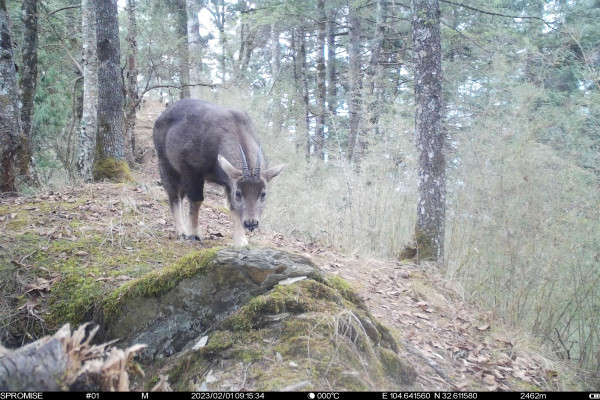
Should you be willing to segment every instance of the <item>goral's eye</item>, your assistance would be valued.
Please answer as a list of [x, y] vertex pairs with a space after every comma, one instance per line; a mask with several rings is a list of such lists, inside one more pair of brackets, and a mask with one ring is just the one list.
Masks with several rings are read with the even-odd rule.
[[266, 192], [262, 192], [260, 197], [262, 201], [263, 200], [264, 201], [266, 197]]
[[238, 190], [237, 189], [235, 193], [236, 199], [241, 200], [242, 196], [240, 191]]

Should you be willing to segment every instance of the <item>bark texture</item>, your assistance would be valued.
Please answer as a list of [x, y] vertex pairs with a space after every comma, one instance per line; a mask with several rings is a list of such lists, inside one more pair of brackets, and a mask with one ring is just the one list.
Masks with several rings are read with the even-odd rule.
[[18, 172], [17, 158], [22, 146], [24, 138], [22, 134], [20, 121], [18, 91], [13, 51], [13, 43], [10, 32], [10, 23], [5, 0], [0, 0], [0, 175], [0, 192], [15, 192]]
[[304, 27], [299, 27], [299, 37], [300, 41], [299, 46], [297, 60], [298, 68], [300, 73], [302, 100], [304, 107], [304, 119], [307, 137], [306, 146], [306, 159], [310, 159], [311, 149], [310, 127], [309, 94], [308, 86], [307, 65], [306, 42], [306, 32]]
[[176, 9], [177, 17], [177, 29], [179, 40], [178, 50], [179, 56], [179, 66], [180, 84], [181, 88], [180, 93], [180, 99], [191, 98], [190, 87], [190, 58], [188, 40], [188, 18], [186, 2], [185, 0], [178, 0], [176, 4], [177, 10]]
[[327, 24], [325, 12], [325, 0], [318, 0], [317, 4], [318, 10], [319, 20], [317, 28], [316, 71], [316, 123], [314, 139], [315, 145], [315, 153], [318, 158], [325, 158], [325, 118], [327, 110], [326, 107], [326, 71], [325, 56], [326, 34]]
[[127, 76], [127, 87], [126, 106], [124, 130], [125, 140], [125, 151], [126, 159], [130, 164], [134, 162], [135, 148], [135, 139], [136, 111], [139, 103], [138, 88], [137, 82], [138, 78], [137, 36], [136, 7], [136, 0], [127, 0], [126, 6], [127, 20], [127, 35], [126, 39], [127, 47], [127, 63], [128, 67]]
[[199, 32], [200, 26], [198, 16], [201, 7], [198, 0], [186, 0], [188, 21], [187, 23], [188, 35], [190, 74], [190, 84], [194, 85], [200, 82], [200, 75], [202, 68], [202, 39]]
[[327, 71], [328, 86], [327, 89], [329, 118], [333, 118], [336, 114], [338, 102], [337, 95], [337, 84], [336, 57], [336, 29], [337, 25], [335, 19], [336, 17], [335, 10], [331, 10], [329, 14], [329, 20], [327, 28], [327, 44], [328, 48]]
[[98, 67], [98, 130], [94, 168], [94, 180], [106, 179], [119, 181], [124, 180], [129, 171], [125, 161], [123, 126], [122, 97], [123, 93], [120, 66], [120, 53], [119, 32], [117, 0], [97, 0], [96, 18], [97, 48], [99, 66]]
[[281, 92], [277, 84], [281, 68], [281, 57], [280, 34], [279, 29], [274, 22], [271, 26], [271, 90], [273, 102], [272, 116], [273, 126], [273, 135], [280, 135], [284, 121], [283, 114], [283, 109], [281, 101]]
[[443, 110], [440, 25], [439, 4], [437, 0], [412, 0], [412, 27], [414, 70], [415, 104], [415, 130], [418, 155], [418, 187], [417, 220], [415, 235], [419, 260], [428, 259], [443, 261], [444, 251], [446, 182], [445, 181], [445, 158], [443, 152], [445, 133], [442, 120]]
[[362, 111], [361, 108], [361, 62], [360, 49], [361, 27], [360, 18], [356, 15], [356, 11], [351, 5], [348, 18], [349, 22], [349, 49], [348, 53], [349, 61], [349, 80], [348, 84], [349, 90], [349, 99], [348, 103], [349, 113], [349, 160], [359, 162], [364, 151], [365, 145], [365, 138], [361, 136], [360, 128]]
[[382, 111], [381, 107], [383, 104], [383, 69], [381, 61], [386, 31], [386, 20], [387, 0], [377, 0], [377, 18], [376, 33], [371, 42], [371, 56], [367, 70], [367, 81], [369, 97], [368, 108], [370, 114], [369, 118], [371, 135], [377, 135], [379, 132], [379, 116]]
[[77, 168], [81, 177], [86, 181], [92, 180], [92, 170], [94, 162], [94, 154], [96, 145], [97, 125], [98, 81], [98, 67], [96, 33], [96, 0], [82, 0], [81, 10], [82, 14], [83, 70], [83, 109], [79, 137], [79, 150], [77, 164]]
[[21, 77], [20, 81], [21, 95], [21, 118], [23, 133], [23, 141], [19, 157], [19, 165], [20, 175], [25, 176], [30, 176], [30, 165], [32, 157], [32, 134], [34, 105], [38, 68], [38, 59], [37, 55], [38, 39], [38, 27], [37, 0], [23, 0], [22, 5], [23, 38], [22, 47], [22, 64], [20, 73]]

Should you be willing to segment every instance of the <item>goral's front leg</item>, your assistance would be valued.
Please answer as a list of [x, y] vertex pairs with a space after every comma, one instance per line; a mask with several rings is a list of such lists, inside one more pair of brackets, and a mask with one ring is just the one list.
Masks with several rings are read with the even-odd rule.
[[233, 225], [233, 238], [234, 246], [239, 247], [243, 247], [248, 246], [248, 241], [246, 236], [245, 231], [238, 214], [234, 211], [232, 211]]
[[187, 239], [197, 241], [203, 242], [199, 234], [198, 220], [199, 216], [199, 212], [202, 202], [203, 201], [190, 201], [189, 207], [188, 224], [188, 230]]

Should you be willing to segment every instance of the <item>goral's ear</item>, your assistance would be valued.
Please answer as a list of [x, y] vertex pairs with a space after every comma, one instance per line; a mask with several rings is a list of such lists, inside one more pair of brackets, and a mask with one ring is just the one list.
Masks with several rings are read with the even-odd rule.
[[221, 167], [231, 180], [233, 180], [242, 175], [242, 170], [235, 168], [225, 157], [220, 154], [218, 154], [218, 161]]
[[287, 164], [281, 164], [276, 166], [272, 167], [261, 173], [261, 176], [268, 182], [279, 174]]

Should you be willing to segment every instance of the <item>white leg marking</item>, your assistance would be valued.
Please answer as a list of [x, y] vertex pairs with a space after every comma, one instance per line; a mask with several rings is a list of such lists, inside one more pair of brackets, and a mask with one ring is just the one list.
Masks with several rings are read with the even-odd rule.
[[188, 232], [190, 236], [196, 236], [200, 238], [198, 226], [198, 222], [199, 212], [202, 202], [198, 201], [199, 202], [190, 202], [188, 225]]
[[181, 212], [182, 206], [181, 202], [179, 202], [172, 207], [172, 211], [174, 222], [176, 235], [179, 237], [185, 234], [185, 229], [182, 218], [182, 214]]
[[184, 198], [180, 198], [179, 207], [180, 218], [182, 230], [184, 235], [188, 236], [189, 235], [188, 228], [188, 217], [186, 212], [185, 211], [184, 202]]
[[248, 245], [248, 241], [246, 237], [245, 232], [240, 219], [237, 213], [231, 210], [233, 221], [234, 229], [233, 236], [234, 246], [239, 247], [243, 247]]

